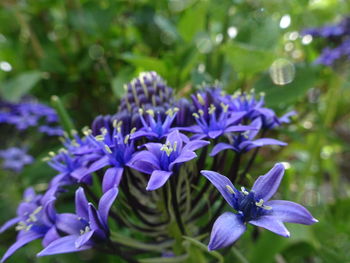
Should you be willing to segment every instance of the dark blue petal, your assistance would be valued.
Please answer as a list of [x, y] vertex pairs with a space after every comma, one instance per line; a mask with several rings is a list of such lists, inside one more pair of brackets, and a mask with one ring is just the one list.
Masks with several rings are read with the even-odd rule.
[[28, 231], [25, 233], [19, 238], [17, 240], [6, 252], [3, 256], [0, 262], [3, 263], [7, 259], [15, 252], [20, 248], [29, 243], [33, 241], [42, 237], [42, 234], [37, 233], [33, 231]]
[[253, 186], [252, 189], [255, 193], [255, 194], [258, 199], [262, 199], [266, 202], [267, 201], [274, 195], [278, 188], [283, 177], [284, 173], [284, 167], [281, 163], [277, 163], [268, 173], [263, 176], [258, 177]]
[[[234, 196], [235, 194], [237, 199], [241, 194], [233, 185], [230, 180], [226, 177], [216, 172], [204, 170], [202, 170], [201, 173], [204, 176], [217, 188], [226, 201], [232, 208], [236, 207], [236, 205]], [[234, 194], [230, 192], [229, 188], [233, 190]]]
[[196, 153], [195, 153], [192, 151], [182, 151], [178, 157], [172, 162], [169, 165], [169, 170], [172, 170], [175, 164], [179, 164], [187, 162], [197, 157]]
[[1, 233], [5, 231], [14, 225], [18, 223], [21, 219], [19, 217], [15, 217], [15, 218], [8, 220], [5, 224], [1, 226], [0, 230], [0, 234]]
[[193, 141], [189, 141], [183, 148], [183, 151], [188, 151], [186, 150], [192, 151], [196, 151], [196, 150], [201, 148], [205, 146], [210, 144], [210, 142], [202, 140], [191, 140]]
[[103, 157], [91, 164], [91, 166], [89, 167], [87, 172], [88, 174], [99, 170], [103, 168], [108, 165], [109, 165], [109, 160], [108, 156], [105, 156]]
[[99, 231], [104, 230], [104, 232], [107, 232], [108, 229], [106, 229], [99, 214], [99, 213], [93, 205], [92, 203], [89, 203], [88, 209], [89, 213], [89, 222], [91, 230]]
[[208, 247], [208, 251], [215, 250], [226, 247], [234, 243], [246, 230], [246, 226], [243, 221], [240, 215], [229, 212], [227, 212], [218, 217], [215, 222], [211, 233], [210, 240]]
[[101, 198], [99, 202], [98, 209], [100, 216], [101, 220], [107, 230], [108, 220], [108, 216], [110, 209], [116, 198], [118, 194], [118, 189], [115, 187], [113, 187], [104, 194]]
[[47, 247], [49, 244], [55, 240], [60, 238], [60, 235], [59, 235], [55, 226], [54, 226], [49, 229], [49, 230], [45, 235], [42, 241], [42, 243], [43, 247]]
[[290, 237], [290, 233], [289, 232], [281, 221], [277, 218], [272, 215], [265, 215], [267, 216], [262, 216], [255, 220], [252, 220], [248, 222], [256, 226], [262, 227], [270, 231], [282, 236], [286, 237]]
[[79, 187], [75, 194], [75, 204], [76, 214], [80, 217], [87, 219], [88, 217], [88, 202], [86, 196], [82, 187]]
[[272, 208], [272, 215], [279, 219], [279, 220], [283, 222], [303, 224], [306, 225], [310, 225], [315, 223], [319, 221], [318, 220], [314, 218], [311, 214], [306, 208], [299, 204], [290, 201], [280, 200], [273, 200], [266, 203], [267, 206], [271, 206]]
[[80, 234], [80, 230], [85, 228], [86, 225], [81, 221], [77, 215], [69, 213], [65, 213], [61, 214], [58, 214], [56, 218], [56, 227], [61, 231], [71, 235], [76, 234]]
[[76, 239], [75, 243], [75, 247], [78, 249], [82, 247], [88, 243], [91, 239], [94, 233], [94, 231], [89, 231], [81, 235]]
[[80, 235], [69, 235], [56, 240], [49, 244], [47, 247], [37, 254], [38, 257], [51, 255], [69, 253], [81, 251], [86, 250], [92, 248], [89, 245], [78, 248], [76, 248], [75, 243], [79, 236]]
[[229, 149], [234, 150], [234, 147], [229, 144], [225, 143], [218, 143], [218, 144], [214, 146], [210, 154], [210, 156], [214, 156], [218, 154], [220, 152], [224, 150]]
[[153, 171], [147, 185], [146, 190], [153, 191], [151, 190], [155, 190], [163, 186], [172, 174], [172, 172], [163, 171], [159, 170], [154, 170], [156, 171]]
[[110, 189], [114, 187], [118, 187], [121, 180], [123, 174], [124, 168], [120, 168], [115, 167], [111, 168], [108, 168], [105, 173], [103, 178], [102, 187], [104, 193], [108, 191]]

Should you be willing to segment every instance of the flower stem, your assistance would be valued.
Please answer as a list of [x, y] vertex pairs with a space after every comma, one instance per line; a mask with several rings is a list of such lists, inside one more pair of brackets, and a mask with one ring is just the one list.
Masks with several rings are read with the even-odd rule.
[[186, 233], [183, 224], [179, 208], [176, 191], [176, 186], [175, 175], [171, 176], [170, 181], [171, 198], [173, 209], [174, 209], [175, 217], [177, 224], [180, 230], [182, 235], [186, 235]]

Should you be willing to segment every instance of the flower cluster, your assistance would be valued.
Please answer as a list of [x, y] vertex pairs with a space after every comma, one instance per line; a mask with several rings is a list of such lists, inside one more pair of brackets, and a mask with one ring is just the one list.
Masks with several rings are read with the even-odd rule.
[[27, 150], [25, 148], [11, 147], [5, 150], [0, 150], [0, 159], [3, 159], [2, 166], [4, 169], [11, 170], [18, 173], [22, 170], [24, 166], [31, 164], [33, 162], [33, 158], [31, 155], [27, 154]]
[[329, 25], [322, 27], [305, 29], [303, 32], [304, 35], [310, 35], [316, 38], [322, 38], [326, 40], [329, 46], [325, 47], [322, 52], [320, 56], [317, 58], [316, 63], [321, 64], [328, 66], [335, 66], [339, 61], [344, 60], [350, 60], [350, 17], [346, 17], [338, 23], [333, 25]]
[[[215, 221], [209, 245], [210, 250], [221, 248], [234, 242], [245, 230], [247, 222], [264, 227], [283, 236], [289, 236], [282, 222], [309, 224], [317, 222], [305, 208], [289, 201], [268, 201], [276, 191], [283, 175], [283, 168], [279, 163], [266, 175], [258, 178], [250, 192], [244, 188], [240, 192], [231, 184], [238, 178], [245, 178], [260, 147], [268, 145], [286, 146], [285, 142], [265, 137], [269, 131], [289, 122], [294, 111], [279, 118], [274, 111], [264, 106], [264, 95], [257, 97], [254, 92], [227, 95], [219, 85], [205, 86], [188, 99], [175, 100], [174, 93], [154, 71], [142, 74], [126, 86], [126, 94], [122, 99], [118, 113], [111, 116], [98, 116], [90, 128], [83, 128], [83, 137], [75, 131], [63, 138], [63, 148], [56, 153], [50, 152], [47, 162], [57, 173], [51, 180], [45, 195], [36, 195], [32, 189], [27, 190], [17, 212], [17, 216], [2, 227], [1, 232], [14, 225], [19, 232], [17, 239], [3, 257], [1, 263], [22, 246], [36, 239], [42, 238], [43, 249], [37, 256], [42, 256], [80, 251], [93, 248], [102, 249], [125, 258], [127, 253], [120, 252], [119, 245], [127, 249], [136, 249], [138, 255], [144, 253], [165, 254], [172, 250], [174, 240], [180, 235], [200, 236], [208, 232], [214, 218], [208, 220], [208, 204], [217, 213], [223, 210], [225, 203], [218, 205], [221, 200], [205, 178], [199, 175], [199, 170], [217, 188], [227, 202], [237, 213], [224, 213]], [[75, 189], [75, 213], [57, 213], [56, 209], [63, 198], [68, 199], [71, 189]], [[126, 226], [130, 233], [144, 234], [147, 250], [140, 249], [140, 241], [124, 240], [117, 231]], [[225, 170], [225, 162], [230, 166], [229, 179], [215, 172]], [[242, 170], [242, 160], [245, 155], [250, 155], [248, 164]], [[233, 150], [234, 161], [231, 154], [227, 154], [226, 150]], [[202, 198], [208, 191], [209, 200]], [[109, 219], [114, 220], [116, 224], [109, 224]], [[209, 165], [213, 171], [205, 170]], [[255, 148], [254, 154], [248, 152]], [[133, 262], [131, 258], [127, 258], [128, 262]]]

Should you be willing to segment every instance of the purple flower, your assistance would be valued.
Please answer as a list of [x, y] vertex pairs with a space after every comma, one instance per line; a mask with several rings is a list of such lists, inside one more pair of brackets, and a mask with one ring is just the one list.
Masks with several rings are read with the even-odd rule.
[[224, 134], [235, 132], [243, 132], [252, 129], [252, 127], [244, 125], [239, 124], [243, 117], [244, 117], [244, 113], [238, 112], [237, 113], [228, 111], [228, 106], [222, 103], [220, 107], [223, 109], [217, 111], [217, 108], [212, 104], [206, 111], [200, 110], [196, 113], [193, 114], [197, 123], [197, 125], [181, 128], [181, 130], [188, 131], [194, 133], [193, 139], [199, 139], [208, 138], [215, 139]]
[[250, 130], [240, 134], [236, 135], [228, 136], [230, 143], [219, 143], [213, 147], [212, 151], [210, 156], [214, 156], [223, 150], [230, 149], [236, 152], [241, 153], [249, 151], [254, 148], [261, 147], [267, 145], [277, 145], [284, 146], [288, 144], [275, 139], [270, 138], [266, 138], [254, 139], [258, 133], [262, 126], [262, 122], [260, 118], [257, 118], [249, 125], [256, 128], [255, 130]]
[[119, 185], [122, 175], [124, 171], [124, 167], [129, 164], [135, 150], [134, 141], [130, 139], [130, 137], [134, 131], [131, 131], [131, 133], [124, 136], [121, 131], [121, 122], [118, 123], [114, 122], [114, 127], [112, 131], [109, 131], [105, 128], [102, 129], [102, 134], [98, 135], [94, 137], [91, 134], [86, 136], [94, 146], [100, 149], [103, 153], [100, 158], [91, 163], [88, 168], [84, 167], [80, 171], [75, 171], [76, 177], [83, 177], [87, 175], [102, 169], [107, 166], [112, 166], [106, 170], [104, 174], [102, 185], [103, 193], [114, 187]]
[[290, 233], [283, 224], [284, 222], [295, 223], [310, 225], [318, 222], [309, 212], [306, 208], [294, 202], [282, 200], [270, 200], [277, 190], [284, 175], [284, 168], [282, 164], [278, 163], [266, 174], [258, 178], [250, 191], [242, 187], [240, 192], [236, 189], [228, 178], [215, 172], [202, 170], [201, 172], [219, 191], [226, 201], [237, 213], [227, 212], [218, 217], [214, 224], [211, 234], [210, 241], [208, 247], [209, 250], [216, 250], [230, 245], [236, 241], [246, 230], [247, 223], [264, 228], [282, 236], [289, 237]]
[[26, 149], [22, 148], [12, 147], [5, 150], [1, 150], [0, 153], [0, 158], [3, 159], [2, 167], [5, 169], [11, 170], [18, 173], [23, 169], [23, 167], [33, 162], [33, 157], [27, 154]]
[[108, 216], [110, 209], [116, 198], [118, 193], [118, 188], [112, 188], [105, 193], [101, 198], [98, 205], [98, 209], [95, 208], [92, 203], [88, 202], [83, 189], [79, 188], [76, 192], [75, 198], [76, 214], [67, 213], [61, 214], [57, 214], [56, 227], [61, 231], [68, 234], [68, 235], [55, 240], [43, 249], [37, 256], [43, 256], [75, 252], [90, 249], [95, 245], [108, 240], [110, 232], [108, 225]]
[[161, 116], [162, 115], [158, 112], [155, 120], [155, 111], [150, 109], [146, 111], [147, 115], [147, 122], [143, 116], [144, 112], [142, 109], [139, 109], [140, 117], [143, 127], [131, 135], [131, 139], [136, 139], [141, 137], [145, 137], [151, 139], [160, 139], [166, 136], [173, 130], [171, 126], [176, 116], [179, 108], [170, 109], [166, 112], [166, 116], [163, 122]]
[[130, 167], [147, 174], [151, 174], [146, 190], [155, 190], [163, 186], [178, 167], [181, 164], [189, 161], [197, 157], [196, 153], [194, 151], [209, 144], [209, 142], [201, 140], [195, 140], [191, 141], [184, 135], [175, 130], [166, 137], [166, 144], [156, 143], [145, 143], [146, 150], [139, 152], [133, 157], [129, 164]]
[[5, 261], [9, 257], [20, 248], [34, 240], [42, 238], [42, 243], [44, 247], [46, 246], [59, 237], [55, 226], [56, 214], [54, 207], [54, 202], [56, 199], [54, 195], [56, 191], [53, 189], [48, 190], [44, 195], [36, 195], [35, 191], [31, 188], [28, 188], [24, 193], [23, 200], [18, 207], [17, 212], [17, 217], [14, 218], [5, 223], [0, 229], [0, 234], [17, 223], [16, 229], [18, 233], [16, 242], [10, 247], [1, 259], [1, 263]]
[[64, 133], [63, 129], [61, 127], [57, 126], [55, 127], [47, 125], [42, 125], [39, 127], [39, 131], [42, 133], [44, 133], [50, 136], [62, 136]]

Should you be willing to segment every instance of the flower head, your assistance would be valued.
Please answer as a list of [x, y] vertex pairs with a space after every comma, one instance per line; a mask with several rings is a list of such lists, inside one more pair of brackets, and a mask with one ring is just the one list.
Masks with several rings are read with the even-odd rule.
[[15, 225], [18, 233], [16, 242], [10, 247], [1, 259], [1, 263], [5, 261], [9, 257], [20, 248], [34, 240], [42, 238], [43, 239], [42, 243], [44, 247], [46, 246], [59, 237], [55, 226], [56, 214], [54, 207], [54, 203], [56, 199], [54, 195], [56, 191], [53, 189], [48, 190], [44, 195], [37, 195], [33, 189], [34, 188], [28, 188], [24, 193], [23, 200], [18, 207], [17, 212], [17, 217], [14, 218], [5, 223], [0, 229], [0, 233]]
[[268, 173], [257, 178], [250, 192], [242, 186], [241, 191], [236, 189], [228, 178], [213, 171], [201, 171], [202, 174], [216, 187], [227, 202], [237, 213], [228, 212], [224, 213], [215, 221], [208, 246], [209, 250], [215, 250], [229, 245], [236, 241], [246, 230], [246, 224], [249, 223], [269, 230], [284, 237], [289, 237], [290, 233], [282, 223], [286, 222], [310, 225], [318, 222], [309, 212], [306, 208], [296, 203], [283, 200], [270, 200], [277, 190], [284, 175], [284, 168], [282, 164], [276, 164]]
[[197, 157], [194, 151], [210, 143], [202, 140], [195, 140], [191, 141], [184, 135], [175, 130], [166, 137], [166, 144], [156, 143], [146, 143], [144, 146], [147, 150], [139, 152], [133, 157], [129, 164], [130, 167], [147, 174], [151, 175], [146, 190], [155, 190], [163, 186], [169, 178], [176, 170], [178, 166]]
[[95, 208], [92, 203], [88, 202], [83, 189], [79, 188], [76, 192], [75, 199], [76, 213], [74, 214], [67, 213], [63, 214], [57, 214], [56, 225], [57, 228], [68, 235], [58, 238], [43, 249], [37, 256], [43, 256], [66, 253], [76, 252], [92, 248], [97, 243], [105, 242], [109, 237], [108, 216], [110, 209], [116, 198], [118, 193], [118, 188], [112, 188], [105, 193], [101, 198], [98, 205], [98, 209]]
[[27, 165], [33, 163], [34, 159], [31, 155], [27, 154], [27, 152], [25, 148], [12, 147], [5, 150], [1, 150], [0, 153], [0, 159], [3, 159], [2, 167], [5, 169], [11, 170], [18, 173], [19, 172], [23, 169], [23, 167]]

